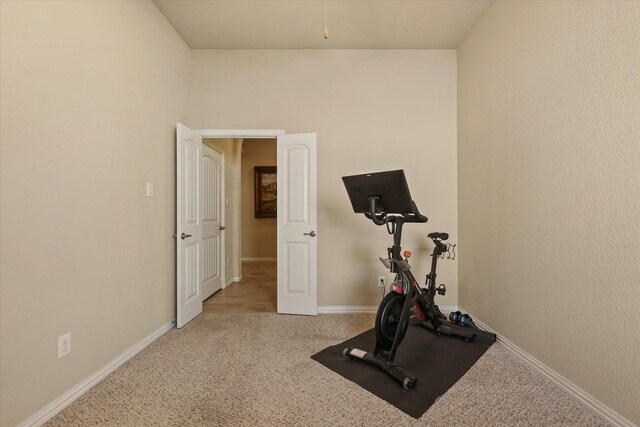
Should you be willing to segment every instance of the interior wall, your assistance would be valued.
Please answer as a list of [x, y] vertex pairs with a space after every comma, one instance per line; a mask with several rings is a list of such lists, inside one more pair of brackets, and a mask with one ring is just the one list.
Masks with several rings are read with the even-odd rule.
[[[456, 101], [456, 52], [452, 50], [194, 50], [192, 55], [190, 116], [194, 128], [283, 129], [288, 133], [318, 132], [318, 302], [320, 306], [376, 306], [379, 302], [378, 276], [387, 273], [388, 283], [393, 278], [378, 260], [392, 243], [385, 229], [353, 213], [341, 180], [344, 175], [404, 168], [415, 201], [422, 212], [431, 219], [428, 224], [409, 224], [405, 227], [404, 248], [413, 251], [413, 271], [422, 281], [428, 269], [432, 245], [425, 235], [433, 231], [450, 232], [452, 243], [457, 241]], [[437, 298], [441, 305], [457, 305], [457, 262], [441, 262], [438, 277], [448, 286], [447, 296]]]
[[241, 166], [242, 175], [241, 182], [242, 189], [241, 194], [242, 203], [241, 214], [242, 221], [241, 234], [242, 243], [241, 248], [243, 260], [260, 259], [268, 260], [277, 258], [277, 218], [255, 218], [254, 168], [258, 166], [277, 166], [276, 139], [245, 139], [243, 143]]
[[[0, 426], [15, 426], [138, 342], [175, 319], [175, 129], [176, 121], [186, 121], [189, 49], [151, 2], [1, 1], [0, 6], [0, 191], [0, 290], [0, 378]], [[58, 361], [57, 337], [71, 331], [72, 353]], [[154, 183], [154, 197], [146, 198], [147, 181]]]
[[640, 302], [640, 197], [640, 149], [640, 2], [555, 2], [521, 1], [495, 3], [461, 44], [458, 53], [459, 138], [458, 143], [460, 251], [460, 305], [563, 376], [633, 422], [640, 424], [638, 350], [640, 327], [633, 317]]

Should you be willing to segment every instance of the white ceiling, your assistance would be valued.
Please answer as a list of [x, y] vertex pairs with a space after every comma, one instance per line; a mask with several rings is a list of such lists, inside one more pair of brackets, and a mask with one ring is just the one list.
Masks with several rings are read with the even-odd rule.
[[189, 46], [194, 49], [285, 49], [289, 48], [384, 49], [443, 49], [456, 48], [465, 35], [492, 4], [494, 0], [329, 0], [327, 4], [329, 39], [323, 39], [325, 0], [152, 0]]

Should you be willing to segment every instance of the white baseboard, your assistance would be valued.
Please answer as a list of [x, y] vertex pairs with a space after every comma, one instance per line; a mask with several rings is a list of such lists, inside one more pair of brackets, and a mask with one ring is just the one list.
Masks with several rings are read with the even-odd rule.
[[376, 313], [378, 306], [319, 306], [317, 309], [318, 314], [337, 313], [345, 314], [348, 313]]
[[496, 334], [498, 342], [502, 344], [508, 349], [535, 369], [551, 380], [579, 401], [585, 405], [597, 415], [609, 423], [614, 426], [631, 427], [637, 427], [634, 423], [615, 412], [603, 403], [580, 388], [545, 364], [498, 333], [490, 327], [479, 320], [475, 316], [471, 316], [476, 325], [485, 330]]
[[225, 282], [224, 288], [228, 287], [231, 283], [238, 282], [242, 279], [242, 276], [235, 276], [230, 278]]
[[245, 257], [241, 258], [242, 263], [243, 262], [250, 261], [248, 262], [255, 261], [277, 261], [277, 258], [275, 257]]
[[52, 418], [73, 402], [79, 398], [90, 389], [119, 367], [153, 342], [173, 327], [175, 322], [171, 321], [130, 347], [97, 371], [57, 398], [18, 425], [18, 427], [36, 426], [40, 426]]
[[[318, 314], [337, 313], [345, 314], [350, 313], [376, 313], [379, 306], [320, 306], [317, 309]], [[446, 315], [452, 311], [455, 311], [459, 308], [456, 306], [439, 306], [442, 313]]]

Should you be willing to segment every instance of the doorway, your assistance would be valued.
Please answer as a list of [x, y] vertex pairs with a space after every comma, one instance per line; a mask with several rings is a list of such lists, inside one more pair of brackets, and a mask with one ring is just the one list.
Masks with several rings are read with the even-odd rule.
[[[276, 180], [277, 161], [276, 138], [225, 139], [203, 138], [205, 145], [215, 145], [225, 152], [225, 165], [227, 169], [225, 184], [226, 236], [227, 281], [221, 290], [204, 298], [203, 312], [216, 313], [255, 312], [276, 312], [277, 306], [277, 222], [275, 204], [277, 191]], [[264, 171], [273, 172], [270, 174], [260, 174]]]
[[176, 326], [181, 328], [203, 311], [202, 288], [203, 268], [202, 255], [203, 251], [202, 196], [201, 188], [202, 178], [200, 162], [204, 139], [229, 138], [240, 139], [277, 137], [277, 185], [278, 189], [277, 206], [277, 298], [277, 313], [317, 315], [317, 210], [316, 133], [286, 134], [280, 130], [230, 130], [192, 129], [177, 123], [176, 163], [176, 274]]

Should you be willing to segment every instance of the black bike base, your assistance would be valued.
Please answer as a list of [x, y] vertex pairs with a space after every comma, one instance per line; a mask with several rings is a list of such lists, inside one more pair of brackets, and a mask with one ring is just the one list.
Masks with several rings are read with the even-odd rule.
[[465, 373], [494, 342], [488, 334], [478, 334], [473, 342], [469, 342], [454, 336], [439, 336], [416, 325], [416, 320], [412, 319], [411, 324], [403, 341], [397, 352], [394, 362], [404, 370], [419, 379], [414, 387], [407, 390], [393, 377], [374, 364], [366, 363], [343, 356], [344, 349], [348, 347], [371, 351], [375, 346], [375, 333], [373, 329], [337, 345], [329, 347], [311, 357], [342, 376], [352, 381], [411, 416], [418, 418]]
[[394, 378], [402, 384], [404, 389], [409, 389], [414, 387], [417, 381], [417, 378], [405, 370], [396, 363], [392, 361], [388, 362], [388, 355], [384, 354], [378, 355], [370, 352], [366, 352], [360, 349], [347, 347], [343, 351], [343, 356], [356, 360], [357, 359], [371, 364], [376, 366]]

